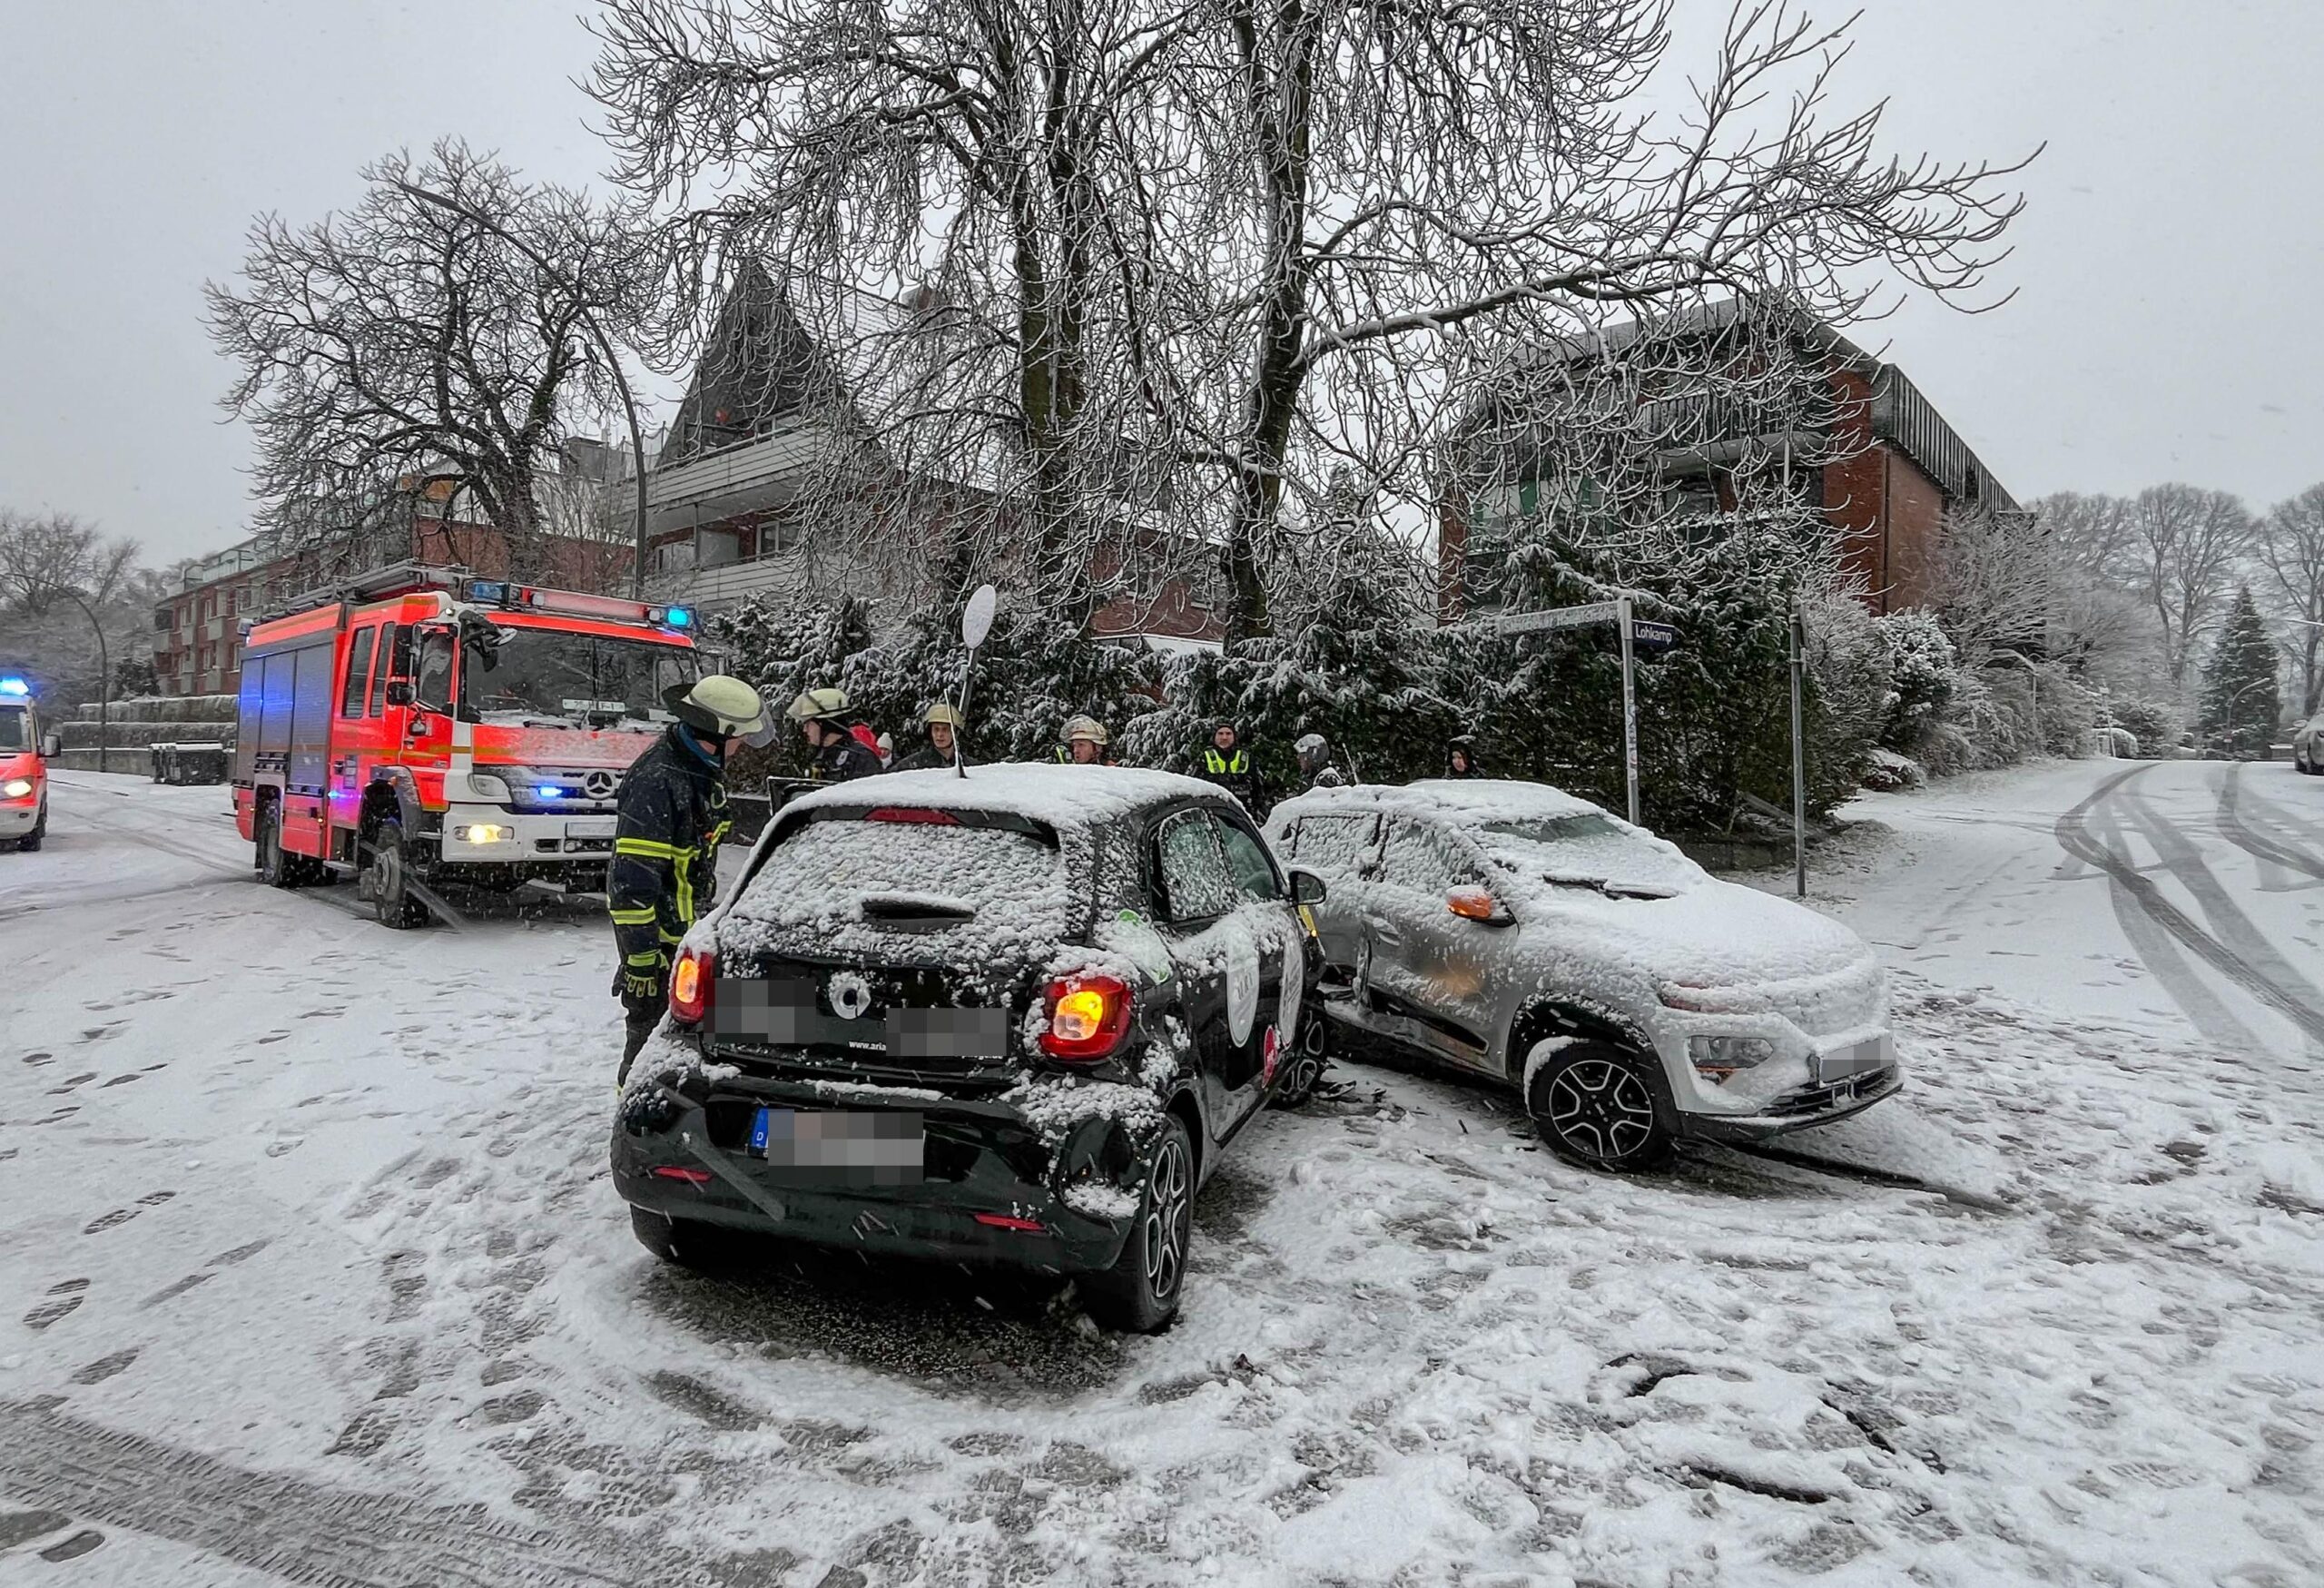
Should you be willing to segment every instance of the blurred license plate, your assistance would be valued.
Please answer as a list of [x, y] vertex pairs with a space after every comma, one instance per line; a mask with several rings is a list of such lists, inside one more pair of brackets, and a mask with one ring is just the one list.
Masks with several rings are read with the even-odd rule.
[[923, 1178], [924, 1130], [918, 1113], [812, 1111], [762, 1108], [755, 1110], [747, 1145], [751, 1156], [763, 1159], [783, 1183], [894, 1186], [920, 1184]]
[[615, 818], [606, 818], [569, 820], [565, 824], [565, 835], [569, 838], [613, 838], [615, 834]]
[[1821, 1084], [1829, 1084], [1893, 1067], [1895, 1063], [1893, 1036], [1885, 1032], [1878, 1036], [1818, 1054], [1817, 1060], [1817, 1080]]

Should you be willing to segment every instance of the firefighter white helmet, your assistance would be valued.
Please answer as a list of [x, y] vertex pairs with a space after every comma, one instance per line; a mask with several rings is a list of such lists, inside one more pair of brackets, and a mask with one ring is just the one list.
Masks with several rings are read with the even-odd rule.
[[793, 722], [822, 721], [840, 721], [849, 715], [852, 704], [844, 690], [835, 687], [822, 687], [807, 690], [797, 695], [787, 709], [787, 715]]
[[665, 704], [681, 721], [704, 734], [742, 738], [748, 744], [763, 746], [772, 739], [773, 728], [758, 691], [741, 678], [714, 673], [698, 679], [690, 686], [675, 689], [665, 695]]

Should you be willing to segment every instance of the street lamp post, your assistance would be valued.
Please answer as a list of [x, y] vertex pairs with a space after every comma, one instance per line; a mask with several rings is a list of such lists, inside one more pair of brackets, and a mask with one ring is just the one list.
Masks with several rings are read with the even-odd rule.
[[89, 619], [97, 639], [100, 666], [99, 694], [99, 772], [106, 772], [108, 760], [110, 671], [107, 643], [102, 625], [91, 606], [76, 589], [64, 588], [59, 592], [74, 601]]
[[460, 216], [493, 233], [520, 252], [571, 299], [580, 320], [603, 355], [622, 398], [632, 448], [635, 479], [635, 547], [633, 556], [633, 598], [642, 598], [648, 536], [646, 470], [635, 398], [611, 342], [577, 288], [555, 264], [497, 222], [454, 199], [399, 179], [393, 184], [411, 198]]
[[[2277, 680], [2272, 677], [2260, 677], [2248, 682], [2232, 695], [2221, 714], [2221, 720], [2217, 734], [2225, 735], [2227, 755], [2231, 760], [2235, 755], [2237, 732], [2234, 721], [2235, 710], [2244, 695], [2263, 684], [2273, 685]], [[2272, 739], [2273, 726], [2271, 723], [2268, 737]], [[2263, 742], [2261, 748], [2265, 752], [2267, 745]]]
[[2043, 752], [2044, 745], [2039, 710], [2038, 673], [2034, 664], [2019, 651], [2009, 647], [1995, 647], [1994, 655], [2012, 658], [2025, 670], [2028, 677], [2035, 751], [2037, 755]]

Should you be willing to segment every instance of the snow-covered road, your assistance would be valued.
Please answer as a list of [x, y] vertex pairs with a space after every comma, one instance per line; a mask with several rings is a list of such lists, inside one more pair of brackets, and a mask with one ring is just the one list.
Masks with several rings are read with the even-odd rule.
[[1862, 804], [1869, 819], [1818, 891], [1896, 966], [1906, 1097], [1769, 1158], [1709, 1151], [1649, 1182], [1591, 1178], [1546, 1156], [1503, 1098], [1435, 1078], [1354, 1065], [1360, 1100], [1265, 1119], [1199, 1204], [1196, 1263], [1181, 1326], [1150, 1341], [1099, 1335], [1052, 1296], [941, 1270], [804, 1258], [714, 1279], [657, 1267], [635, 1246], [603, 1172], [615, 1010], [601, 919], [503, 913], [455, 932], [389, 933], [352, 912], [344, 889], [285, 895], [252, 884], [219, 791], [64, 774], [44, 852], [0, 859], [0, 1583], [2316, 1583], [2324, 1554], [2324, 1080], [2316, 1064], [2324, 1004], [2324, 784], [2279, 767], [2073, 763]]

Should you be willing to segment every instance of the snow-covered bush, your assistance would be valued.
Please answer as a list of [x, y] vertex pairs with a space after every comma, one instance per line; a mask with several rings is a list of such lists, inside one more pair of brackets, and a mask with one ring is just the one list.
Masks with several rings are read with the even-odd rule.
[[2183, 718], [2176, 707], [2166, 702], [2112, 697], [2106, 704], [2104, 723], [2109, 725], [2128, 731], [2136, 741], [2136, 755], [2151, 757], [2165, 755], [2178, 742], [2184, 729]]
[[1935, 615], [1920, 608], [1886, 614], [1876, 620], [1888, 653], [1893, 689], [1886, 717], [1879, 735], [1882, 745], [1909, 755], [1916, 752], [1932, 726], [1942, 719], [1954, 696], [1958, 665], [1955, 648]]

